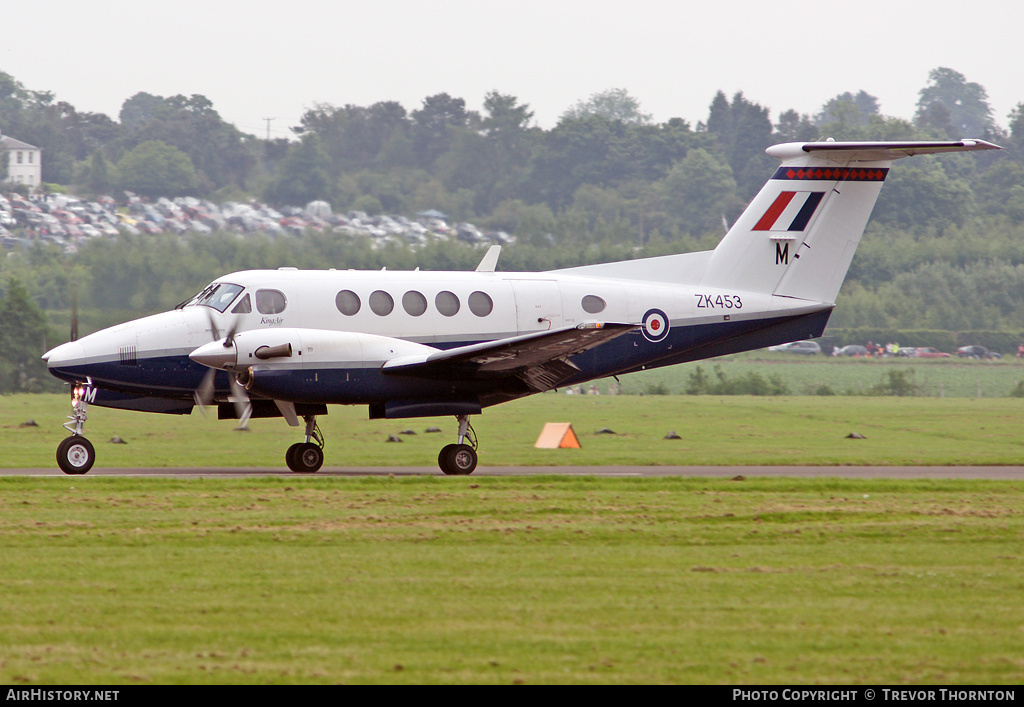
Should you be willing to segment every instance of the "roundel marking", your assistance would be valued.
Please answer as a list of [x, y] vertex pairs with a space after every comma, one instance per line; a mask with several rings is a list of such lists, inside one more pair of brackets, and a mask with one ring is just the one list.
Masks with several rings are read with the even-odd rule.
[[666, 314], [660, 309], [650, 309], [644, 314], [642, 322], [642, 331], [645, 338], [653, 342], [659, 342], [666, 338], [669, 332], [670, 326], [669, 320]]

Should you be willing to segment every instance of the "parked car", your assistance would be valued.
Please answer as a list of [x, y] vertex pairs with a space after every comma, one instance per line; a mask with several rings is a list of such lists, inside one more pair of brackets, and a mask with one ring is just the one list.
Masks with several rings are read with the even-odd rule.
[[844, 356], [870, 356], [869, 352], [866, 347], [859, 345], [847, 345], [838, 350], [837, 355]]
[[988, 359], [997, 359], [1001, 358], [1001, 354], [997, 352], [991, 351], [982, 346], [972, 345], [959, 347], [956, 354], [961, 358]]
[[918, 347], [914, 354], [915, 357], [926, 358], [948, 358], [952, 356], [948, 353], [945, 353], [931, 347]]
[[785, 352], [806, 355], [812, 355], [821, 353], [821, 349], [818, 343], [813, 341], [803, 340], [769, 347], [768, 350], [774, 352]]

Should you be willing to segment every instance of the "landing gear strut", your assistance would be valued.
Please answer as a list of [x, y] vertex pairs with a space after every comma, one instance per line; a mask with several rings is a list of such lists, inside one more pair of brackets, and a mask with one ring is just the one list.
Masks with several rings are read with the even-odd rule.
[[305, 442], [291, 445], [286, 452], [286, 462], [288, 467], [292, 472], [301, 473], [315, 473], [321, 468], [324, 460], [324, 440], [317, 424], [315, 415], [307, 415], [303, 416], [306, 424], [305, 433]]
[[459, 424], [458, 443], [447, 445], [441, 449], [438, 458], [439, 467], [447, 475], [469, 475], [474, 471], [477, 465], [478, 458], [476, 450], [478, 444], [475, 432], [470, 424], [468, 415], [458, 415], [457, 419]]
[[72, 389], [72, 415], [68, 416], [69, 421], [63, 425], [72, 435], [64, 439], [57, 447], [56, 458], [59, 467], [65, 474], [74, 475], [81, 475], [87, 473], [94, 464], [96, 455], [95, 450], [90, 441], [83, 436], [84, 424], [87, 418], [87, 401], [85, 397], [86, 386], [79, 384]]

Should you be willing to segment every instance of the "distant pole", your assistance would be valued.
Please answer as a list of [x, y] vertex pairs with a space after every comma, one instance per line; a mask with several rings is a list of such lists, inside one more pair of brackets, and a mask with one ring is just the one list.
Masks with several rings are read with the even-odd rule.
[[263, 118], [263, 120], [265, 120], [267, 124], [267, 140], [269, 143], [270, 137], [270, 125], [271, 121], [275, 120], [277, 118]]
[[77, 281], [72, 284], [72, 310], [70, 332], [70, 341], [77, 341], [78, 335], [78, 294]]

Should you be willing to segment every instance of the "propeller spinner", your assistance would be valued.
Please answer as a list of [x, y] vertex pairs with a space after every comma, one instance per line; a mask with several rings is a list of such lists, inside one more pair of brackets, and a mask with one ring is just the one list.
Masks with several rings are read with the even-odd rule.
[[[214, 379], [218, 369], [229, 370], [234, 367], [237, 357], [234, 342], [239, 322], [236, 321], [224, 339], [220, 339], [218, 330], [212, 314], [209, 312], [209, 322], [214, 341], [197, 348], [189, 358], [210, 368], [194, 394], [196, 404], [202, 412], [213, 400], [215, 392]], [[239, 422], [238, 429], [245, 429], [252, 412], [252, 405], [244, 388], [233, 377], [230, 381], [231, 391], [228, 400], [234, 404]]]

